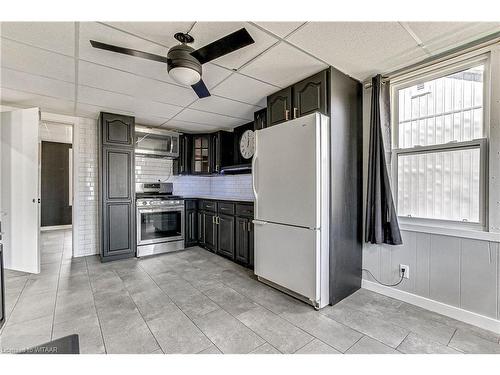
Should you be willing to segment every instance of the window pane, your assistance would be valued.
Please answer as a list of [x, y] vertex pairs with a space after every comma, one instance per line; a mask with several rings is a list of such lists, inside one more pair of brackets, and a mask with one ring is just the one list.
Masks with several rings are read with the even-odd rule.
[[399, 148], [410, 148], [418, 145], [422, 146], [446, 143], [452, 141], [467, 141], [482, 137], [483, 131], [482, 113], [483, 109], [483, 85], [484, 65], [476, 67], [399, 90], [398, 97]]
[[479, 222], [480, 162], [480, 148], [460, 150], [399, 155], [398, 160], [398, 215], [416, 217], [458, 221]]

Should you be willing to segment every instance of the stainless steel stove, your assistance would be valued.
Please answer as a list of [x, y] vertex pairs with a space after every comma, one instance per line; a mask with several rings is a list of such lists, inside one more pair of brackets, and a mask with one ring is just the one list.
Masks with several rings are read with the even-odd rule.
[[141, 183], [136, 185], [137, 228], [137, 256], [139, 257], [163, 253], [180, 250], [184, 249], [184, 201], [181, 197], [172, 195], [172, 183]]

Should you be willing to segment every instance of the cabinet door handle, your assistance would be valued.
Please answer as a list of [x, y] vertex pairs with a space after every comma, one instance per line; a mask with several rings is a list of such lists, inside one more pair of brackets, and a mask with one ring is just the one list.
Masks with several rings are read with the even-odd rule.
[[293, 110], [294, 119], [297, 118], [297, 114], [298, 110], [299, 109], [295, 108]]
[[214, 224], [217, 222], [215, 221], [216, 217], [214, 215], [212, 218], [212, 223]]
[[247, 224], [247, 228], [248, 232], [251, 232], [251, 224], [249, 221]]
[[220, 223], [220, 217], [217, 216], [216, 219], [216, 224], [219, 225]]
[[244, 220], [243, 225], [243, 231], [244, 231], [248, 230], [246, 228], [246, 224], [247, 224]]
[[289, 119], [289, 111], [287, 108], [285, 111], [285, 120], [288, 121]]

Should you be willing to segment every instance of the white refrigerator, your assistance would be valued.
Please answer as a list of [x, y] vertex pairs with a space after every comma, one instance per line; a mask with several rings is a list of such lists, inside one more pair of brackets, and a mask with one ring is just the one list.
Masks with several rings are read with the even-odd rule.
[[253, 187], [255, 198], [255, 218], [254, 222], [255, 250], [254, 267], [258, 279], [311, 304], [316, 308], [321, 308], [329, 304], [329, 124], [329, 117], [315, 113], [256, 131], [256, 150], [252, 161], [253, 179]]

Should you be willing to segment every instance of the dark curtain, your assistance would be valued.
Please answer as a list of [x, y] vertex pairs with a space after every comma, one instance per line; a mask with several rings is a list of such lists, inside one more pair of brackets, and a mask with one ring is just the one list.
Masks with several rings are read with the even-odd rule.
[[[394, 245], [401, 245], [402, 241], [388, 176], [384, 144], [384, 135], [390, 134], [390, 100], [388, 84], [382, 85], [380, 74], [372, 78], [371, 114], [370, 121], [369, 163], [368, 176], [368, 184], [366, 214], [365, 241], [376, 244], [384, 243]], [[390, 141], [390, 136], [386, 138]]]

